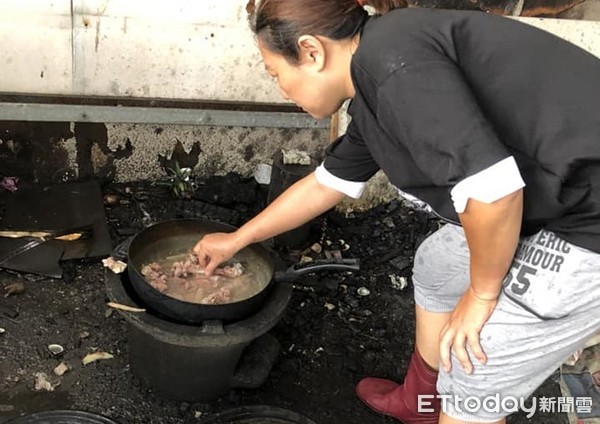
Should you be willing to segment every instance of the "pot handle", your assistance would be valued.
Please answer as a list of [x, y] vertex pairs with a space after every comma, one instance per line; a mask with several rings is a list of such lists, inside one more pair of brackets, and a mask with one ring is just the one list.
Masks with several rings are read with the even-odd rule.
[[274, 274], [273, 279], [278, 282], [291, 282], [296, 280], [300, 277], [307, 274], [323, 270], [336, 271], [348, 271], [352, 272], [360, 270], [360, 259], [323, 259], [302, 263], [298, 263], [291, 266], [285, 271], [279, 271]]

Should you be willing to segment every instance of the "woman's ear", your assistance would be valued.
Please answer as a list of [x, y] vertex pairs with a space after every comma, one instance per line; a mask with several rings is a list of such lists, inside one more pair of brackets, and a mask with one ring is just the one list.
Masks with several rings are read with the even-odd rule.
[[325, 67], [326, 57], [326, 50], [324, 44], [317, 37], [310, 35], [301, 35], [298, 40], [300, 64], [308, 65], [317, 71], [321, 71]]

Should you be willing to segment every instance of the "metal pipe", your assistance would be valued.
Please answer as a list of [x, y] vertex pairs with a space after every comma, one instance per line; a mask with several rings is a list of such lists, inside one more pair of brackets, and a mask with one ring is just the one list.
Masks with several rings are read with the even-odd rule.
[[330, 120], [316, 120], [303, 113], [244, 111], [210, 110], [200, 110], [173, 108], [138, 107], [116, 106], [72, 105], [0, 102], [0, 120], [22, 121], [59, 122], [136, 123], [240, 127], [293, 128], [306, 128], [325, 129], [330, 127]]

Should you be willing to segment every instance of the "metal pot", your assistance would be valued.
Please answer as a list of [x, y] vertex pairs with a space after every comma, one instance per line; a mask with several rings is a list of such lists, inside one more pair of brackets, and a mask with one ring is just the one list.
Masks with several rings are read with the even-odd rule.
[[162, 293], [149, 284], [141, 273], [142, 267], [149, 263], [164, 259], [166, 257], [183, 253], [191, 249], [203, 235], [215, 232], [233, 232], [237, 228], [225, 224], [199, 219], [184, 219], [161, 222], [146, 228], [134, 237], [128, 249], [128, 264], [127, 271], [134, 290], [149, 309], [166, 318], [190, 324], [197, 324], [210, 320], [220, 320], [226, 322], [238, 321], [258, 311], [273, 285], [280, 281], [294, 281], [308, 273], [325, 270], [346, 271], [359, 271], [359, 262], [355, 259], [341, 259], [314, 261], [303, 264], [296, 264], [285, 271], [275, 272], [274, 262], [266, 248], [259, 244], [248, 246], [237, 254], [236, 258], [252, 267], [253, 274], [257, 280], [259, 289], [253, 296], [240, 301], [221, 304], [201, 304], [183, 301]]

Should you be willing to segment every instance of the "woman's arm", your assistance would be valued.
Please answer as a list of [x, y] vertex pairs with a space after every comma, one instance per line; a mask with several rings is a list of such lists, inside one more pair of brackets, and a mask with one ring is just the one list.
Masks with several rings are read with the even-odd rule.
[[466, 350], [466, 344], [470, 347], [473, 354], [482, 364], [487, 360], [479, 342], [479, 333], [493, 311], [502, 287], [502, 282], [512, 262], [519, 239], [521, 227], [523, 207], [523, 190], [521, 189], [490, 204], [483, 203], [470, 199], [464, 212], [459, 215], [468, 243], [470, 254], [470, 287], [462, 297], [440, 335], [440, 355], [442, 364], [446, 370], [450, 371], [450, 348], [454, 349], [455, 355], [467, 372], [472, 372], [472, 365]]
[[522, 189], [490, 204], [486, 204], [471, 199], [464, 213], [460, 214], [460, 218], [468, 243], [470, 254], [470, 270], [471, 288], [478, 297], [484, 299], [496, 299], [500, 293], [502, 281], [510, 267], [515, 253], [521, 229], [523, 202]]
[[204, 266], [208, 275], [221, 263], [230, 258], [240, 250], [250, 244], [262, 241], [298, 227], [337, 205], [346, 195], [319, 183], [313, 172], [293, 185], [278, 197], [264, 210], [233, 233], [215, 233], [204, 236], [194, 247], [194, 251], [199, 260], [200, 265]]

